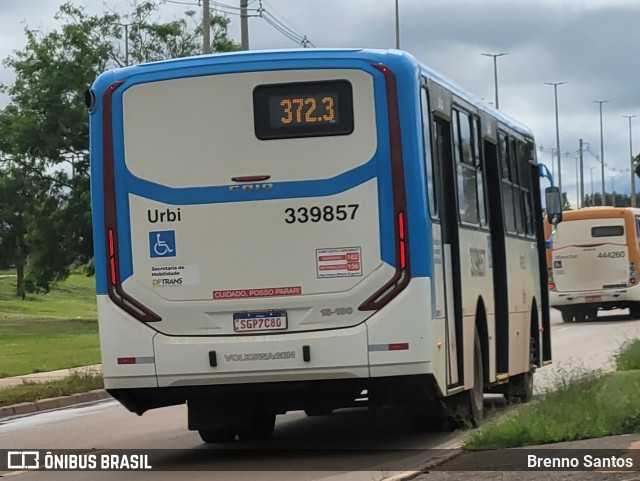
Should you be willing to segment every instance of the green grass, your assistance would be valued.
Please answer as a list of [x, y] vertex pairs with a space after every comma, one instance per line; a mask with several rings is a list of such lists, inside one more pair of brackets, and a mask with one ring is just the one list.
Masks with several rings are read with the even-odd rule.
[[68, 279], [55, 285], [48, 294], [28, 294], [24, 302], [16, 296], [16, 279], [11, 271], [0, 271], [0, 320], [11, 319], [96, 319], [95, 284], [95, 279], [79, 272], [71, 274]]
[[623, 345], [623, 347], [615, 357], [617, 371], [621, 371], [636, 370], [640, 369], [640, 339], [635, 339], [629, 341]]
[[554, 388], [528, 405], [520, 407], [514, 415], [474, 432], [463, 442], [466, 449], [494, 449], [561, 442], [640, 432], [640, 404], [637, 399], [640, 388], [640, 370], [636, 369], [640, 364], [640, 339], [624, 345], [616, 356], [618, 371], [604, 374], [579, 370], [564, 374], [562, 378], [558, 379]]
[[28, 295], [25, 302], [15, 296], [15, 277], [0, 277], [0, 377], [13, 376], [100, 363], [94, 278], [75, 272], [65, 281], [57, 284], [50, 293], [41, 295]]
[[38, 400], [80, 393], [103, 388], [103, 381], [102, 376], [85, 374], [74, 374], [64, 379], [44, 382], [45, 383], [27, 383], [12, 388], [0, 389], [0, 407], [26, 402], [30, 402]]

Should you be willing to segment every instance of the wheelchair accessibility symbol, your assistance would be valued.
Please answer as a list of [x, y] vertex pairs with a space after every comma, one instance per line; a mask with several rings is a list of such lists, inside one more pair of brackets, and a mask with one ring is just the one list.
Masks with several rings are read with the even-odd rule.
[[150, 258], [164, 257], [176, 257], [175, 231], [171, 230], [169, 231], [163, 231], [149, 232]]

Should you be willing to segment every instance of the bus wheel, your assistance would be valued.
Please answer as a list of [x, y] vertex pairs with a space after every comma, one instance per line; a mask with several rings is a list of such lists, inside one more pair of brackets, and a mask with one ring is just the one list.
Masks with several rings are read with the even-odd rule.
[[574, 318], [574, 314], [572, 310], [571, 310], [566, 309], [561, 311], [562, 317], [563, 322], [568, 323], [573, 322]]
[[484, 412], [483, 399], [484, 381], [481, 346], [478, 332], [476, 329], [474, 340], [473, 373], [473, 378], [474, 384], [472, 388], [461, 393], [452, 396], [444, 400], [447, 417], [447, 423], [449, 428], [471, 427], [478, 427], [483, 418]]
[[469, 421], [473, 426], [477, 427], [483, 419], [484, 411], [483, 401], [484, 383], [484, 377], [482, 356], [482, 352], [479, 335], [476, 328], [474, 339], [473, 375], [474, 383], [473, 388], [469, 391], [470, 417]]
[[273, 433], [275, 425], [276, 414], [268, 412], [256, 410], [251, 413], [245, 424], [238, 429], [238, 435], [241, 441], [259, 441], [269, 439]]
[[[586, 316], [588, 320], [596, 320], [598, 311], [597, 307], [593, 307], [595, 308], [589, 308], [586, 312]], [[638, 313], [640, 318], [640, 310]]]
[[587, 318], [587, 312], [583, 310], [577, 310], [575, 314], [575, 318], [576, 322], [585, 322]]
[[236, 435], [235, 431], [231, 428], [227, 427], [222, 428], [197, 430], [203, 442], [208, 443], [219, 443], [230, 442], [234, 440]]
[[635, 319], [640, 319], [640, 304], [632, 304], [629, 309], [631, 317]]
[[535, 365], [537, 353], [537, 343], [535, 338], [531, 336], [530, 340], [529, 371], [512, 377], [510, 377], [505, 397], [508, 403], [527, 403], [532, 399], [533, 395]]

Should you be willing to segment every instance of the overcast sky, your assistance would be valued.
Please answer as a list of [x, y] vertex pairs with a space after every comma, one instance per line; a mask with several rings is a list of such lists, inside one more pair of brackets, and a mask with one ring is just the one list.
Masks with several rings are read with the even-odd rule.
[[[593, 153], [585, 152], [585, 193], [590, 193], [592, 171], [595, 191], [601, 191], [600, 165], [594, 156], [601, 155], [599, 106], [592, 100], [609, 100], [603, 105], [604, 147], [606, 190], [610, 192], [613, 178], [616, 192], [629, 192], [629, 121], [623, 115], [639, 115], [631, 121], [635, 156], [640, 150], [640, 0], [399, 0], [400, 18], [400, 45], [424, 63], [488, 101], [494, 101], [493, 59], [480, 54], [509, 52], [498, 59], [499, 109], [532, 128], [539, 146], [538, 159], [551, 167], [551, 148], [556, 146], [554, 98], [554, 88], [544, 82], [568, 82], [558, 87], [559, 126], [562, 157], [563, 190], [568, 192], [571, 203], [575, 206], [576, 164], [579, 138], [583, 139]], [[392, 48], [395, 44], [395, 1], [390, 0], [262, 0], [265, 10], [318, 47], [351, 47]], [[24, 26], [49, 31], [57, 27], [53, 17], [63, 0], [0, 0], [0, 59], [25, 46]], [[295, 43], [258, 16], [249, 19], [250, 49], [296, 47]], [[74, 4], [84, 6], [90, 13], [98, 13], [108, 8], [124, 12], [127, 2], [122, 0], [72, 0]], [[178, 0], [163, 7], [163, 15], [170, 19], [188, 8], [198, 9], [198, 0]], [[231, 15], [231, 37], [240, 42], [239, 16]], [[0, 82], [12, 83], [12, 73], [0, 66]], [[236, 8], [240, 0], [219, 0]], [[250, 8], [258, 8], [261, 0], [249, 0]], [[0, 97], [0, 107], [6, 104], [6, 97]]]

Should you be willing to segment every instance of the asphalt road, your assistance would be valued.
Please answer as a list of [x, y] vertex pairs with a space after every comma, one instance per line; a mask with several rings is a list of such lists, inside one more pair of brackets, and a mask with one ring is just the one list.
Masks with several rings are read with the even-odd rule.
[[[96, 404], [29, 416], [0, 422], [0, 449], [73, 449], [103, 453], [116, 449], [167, 449], [158, 453], [155, 458], [163, 467], [176, 471], [118, 472], [117, 479], [124, 481], [131, 479], [184, 479], [279, 480], [337, 480], [341, 479], [375, 481], [397, 472], [409, 470], [441, 452], [424, 450], [428, 448], [451, 448], [463, 435], [459, 433], [415, 433], [408, 422], [392, 410], [341, 410], [330, 416], [309, 418], [299, 411], [279, 417], [273, 439], [269, 443], [233, 444], [242, 451], [223, 451], [220, 447], [203, 445], [197, 433], [186, 430], [186, 407], [178, 406], [151, 411], [140, 417], [130, 413], [113, 400]], [[558, 312], [552, 311], [552, 335], [554, 364], [539, 370], [536, 376], [536, 388], [541, 389], [552, 384], [562, 373], [580, 369], [605, 369], [610, 367], [612, 357], [626, 339], [640, 337], [640, 320], [633, 320], [623, 311], [616, 311], [595, 321], [576, 324], [564, 324]], [[114, 479], [114, 472], [14, 472], [10, 475], [26, 480]], [[338, 454], [328, 451], [336, 448], [349, 449]], [[168, 450], [191, 448], [187, 453]]]

